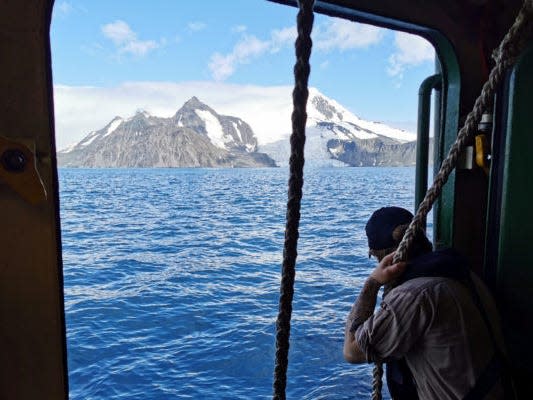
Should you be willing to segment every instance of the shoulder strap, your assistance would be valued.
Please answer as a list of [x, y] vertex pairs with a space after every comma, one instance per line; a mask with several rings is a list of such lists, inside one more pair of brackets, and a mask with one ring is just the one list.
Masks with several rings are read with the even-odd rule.
[[409, 261], [405, 271], [397, 283], [400, 284], [411, 279], [422, 277], [443, 277], [453, 279], [462, 282], [466, 284], [470, 276], [470, 271], [467, 259], [457, 251], [451, 248], [447, 248], [423, 254]]

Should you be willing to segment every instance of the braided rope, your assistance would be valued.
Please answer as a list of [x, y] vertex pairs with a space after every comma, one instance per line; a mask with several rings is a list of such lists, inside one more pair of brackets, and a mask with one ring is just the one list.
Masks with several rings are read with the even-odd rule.
[[372, 395], [372, 399], [375, 400], [381, 400], [382, 398], [382, 388], [383, 364], [380, 362], [376, 362], [373, 369]]
[[[406, 259], [407, 253], [413, 242], [417, 231], [423, 230], [425, 219], [433, 204], [440, 194], [450, 174], [455, 167], [459, 156], [466, 146], [466, 144], [477, 130], [477, 126], [483, 113], [488, 107], [493, 98], [494, 94], [506, 71], [516, 60], [524, 46], [533, 25], [533, 0], [525, 0], [523, 5], [513, 24], [494, 53], [495, 65], [491, 71], [488, 79], [483, 86], [481, 93], [475, 102], [472, 110], [468, 115], [464, 124], [458, 133], [456, 141], [450, 149], [431, 187], [427, 192], [396, 251], [393, 262], [395, 263]], [[382, 400], [381, 392], [383, 368], [381, 363], [376, 363], [373, 373], [373, 387], [372, 400]]]
[[307, 117], [306, 108], [308, 96], [308, 80], [310, 72], [310, 59], [312, 43], [311, 34], [314, 19], [313, 8], [314, 0], [299, 0], [299, 11], [297, 15], [297, 26], [298, 36], [295, 44], [296, 62], [294, 67], [295, 85], [293, 93], [292, 133], [290, 138], [291, 152], [289, 163], [290, 170], [285, 234], [279, 304], [279, 311], [276, 326], [277, 330], [276, 339], [276, 357], [273, 400], [283, 400], [287, 397], [285, 393], [287, 376], [290, 329], [290, 323], [292, 311], [292, 302], [294, 290], [295, 265], [297, 254], [298, 228], [299, 224], [303, 182], [305, 128]]
[[416, 231], [423, 229], [423, 222], [448, 179], [450, 173], [455, 167], [458, 158], [475, 132], [482, 115], [491, 102], [497, 87], [501, 81], [507, 69], [513, 64], [520, 53], [527, 39], [527, 34], [533, 25], [533, 0], [525, 0], [523, 5], [514, 23], [501, 42], [495, 53], [496, 64], [491, 71], [488, 79], [483, 86], [481, 93], [475, 102], [472, 110], [468, 115], [463, 127], [459, 131], [456, 141], [451, 148], [436, 177], [432, 186], [428, 190], [402, 240], [399, 245], [394, 258], [394, 262], [405, 260], [407, 251], [412, 244]]

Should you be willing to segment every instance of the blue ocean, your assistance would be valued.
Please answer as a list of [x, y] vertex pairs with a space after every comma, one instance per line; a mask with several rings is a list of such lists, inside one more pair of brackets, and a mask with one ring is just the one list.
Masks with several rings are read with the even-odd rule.
[[[271, 399], [275, 354], [275, 323], [277, 315], [287, 196], [288, 168], [269, 169], [59, 169], [70, 399]], [[342, 356], [344, 323], [351, 306], [373, 264], [368, 257], [364, 226], [373, 210], [386, 205], [398, 205], [412, 210], [414, 202], [414, 168], [306, 168], [291, 331], [287, 391], [288, 399], [339, 399], [370, 398], [372, 365], [347, 365]]]

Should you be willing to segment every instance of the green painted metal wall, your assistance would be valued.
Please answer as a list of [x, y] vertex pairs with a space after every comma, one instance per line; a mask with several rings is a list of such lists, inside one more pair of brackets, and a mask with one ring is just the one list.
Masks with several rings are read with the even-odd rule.
[[506, 88], [509, 92], [502, 107], [503, 120], [502, 125], [504, 137], [499, 162], [499, 179], [495, 181], [491, 188], [493, 192], [501, 194], [501, 198], [493, 197], [494, 219], [490, 215], [487, 225], [488, 237], [495, 236], [495, 249], [487, 248], [487, 257], [495, 257], [495, 260], [488, 259], [486, 265], [493, 265], [492, 278], [501, 312], [507, 345], [521, 394], [519, 398], [533, 398], [529, 380], [533, 372], [533, 347], [530, 340], [533, 336], [533, 261], [531, 256], [533, 247], [533, 170], [532, 166], [533, 156], [533, 46], [525, 52], [511, 73]]

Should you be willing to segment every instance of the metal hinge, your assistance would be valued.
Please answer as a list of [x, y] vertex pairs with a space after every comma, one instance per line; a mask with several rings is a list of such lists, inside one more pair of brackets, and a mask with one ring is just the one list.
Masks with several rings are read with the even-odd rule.
[[37, 204], [46, 200], [47, 196], [46, 190], [36, 167], [36, 162], [35, 151], [32, 151], [27, 145], [0, 136], [0, 182], [6, 184], [24, 199], [33, 204]]

